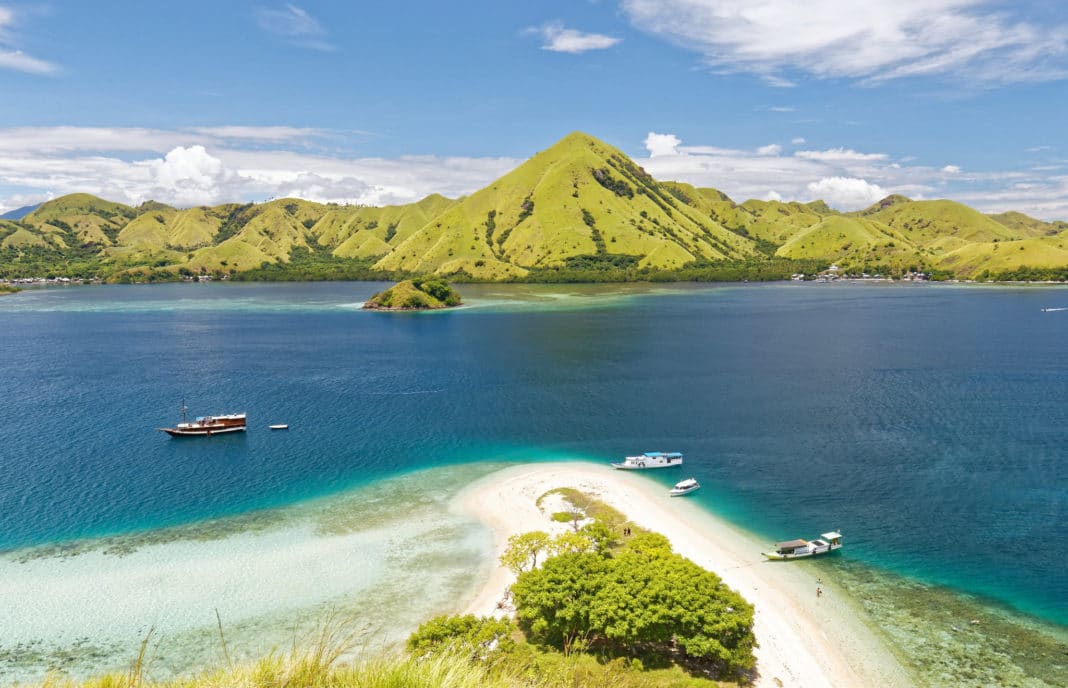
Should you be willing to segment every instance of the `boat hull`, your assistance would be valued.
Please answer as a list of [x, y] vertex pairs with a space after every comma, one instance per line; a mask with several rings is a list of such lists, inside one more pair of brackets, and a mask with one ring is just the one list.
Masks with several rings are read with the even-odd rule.
[[208, 437], [216, 435], [247, 431], [245, 426], [219, 426], [217, 427], [207, 427], [191, 429], [161, 428], [162, 431], [173, 437]]
[[697, 487], [693, 487], [682, 490], [677, 490], [673, 489], [669, 492], [669, 496], [674, 497], [678, 497], [686, 495], [696, 491], [701, 488]]
[[819, 556], [831, 553], [840, 549], [841, 545], [827, 547], [818, 549], [818, 550], [785, 554], [777, 552], [763, 552], [763, 556], [770, 560], [777, 561], [782, 561]]
[[647, 463], [643, 464], [611, 463], [611, 467], [618, 470], [647, 470], [663, 468], [674, 468], [682, 465], [682, 461], [680, 460], [676, 462], [668, 464], [655, 464], [651, 465]]

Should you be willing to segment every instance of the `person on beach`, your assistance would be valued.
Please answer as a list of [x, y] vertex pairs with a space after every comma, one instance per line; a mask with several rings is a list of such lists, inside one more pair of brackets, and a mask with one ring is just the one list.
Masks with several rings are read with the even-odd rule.
[[821, 587], [817, 587], [816, 594], [817, 594], [817, 598], [820, 598], [822, 595], [822, 589]]

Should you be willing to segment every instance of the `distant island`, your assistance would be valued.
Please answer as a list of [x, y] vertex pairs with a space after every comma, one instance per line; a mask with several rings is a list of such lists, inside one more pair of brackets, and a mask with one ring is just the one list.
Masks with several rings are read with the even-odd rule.
[[370, 310], [410, 311], [415, 310], [434, 310], [460, 306], [462, 302], [460, 295], [442, 278], [417, 278], [399, 282], [392, 287], [374, 295], [364, 303], [363, 308]]
[[11, 219], [0, 219], [0, 279], [97, 278], [110, 282], [233, 280], [278, 281], [328, 280], [396, 280], [429, 273], [453, 282], [573, 282], [781, 280], [796, 274], [811, 278], [836, 264], [840, 275], [899, 277], [920, 272], [934, 279], [996, 280], [1068, 280], [1068, 222], [1046, 222], [1015, 212], [988, 214], [949, 200], [914, 200], [894, 194], [859, 212], [838, 212], [823, 202], [735, 201], [716, 189], [655, 179], [622, 152], [584, 133], [574, 132], [472, 195], [454, 200], [435, 194], [408, 205], [376, 207], [316, 203], [294, 198], [179, 209], [153, 200], [134, 207], [80, 193], [56, 198]]

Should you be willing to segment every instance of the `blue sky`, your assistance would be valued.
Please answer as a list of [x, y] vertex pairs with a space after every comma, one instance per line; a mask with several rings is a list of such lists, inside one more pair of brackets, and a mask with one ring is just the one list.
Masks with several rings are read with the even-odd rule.
[[0, 210], [73, 191], [87, 191], [132, 203], [151, 197], [183, 205], [295, 195], [321, 200], [373, 203], [407, 202], [435, 190], [453, 196], [473, 191], [572, 130], [583, 130], [625, 150], [655, 175], [723, 189], [739, 200], [750, 197], [810, 200], [821, 196], [839, 208], [856, 209], [894, 191], [919, 198], [952, 197], [988, 211], [1017, 208], [1041, 217], [1068, 219], [1068, 81], [1068, 9], [1055, 0], [1010, 3], [988, 0], [615, 0], [521, 3], [351, 2], [0, 2]]

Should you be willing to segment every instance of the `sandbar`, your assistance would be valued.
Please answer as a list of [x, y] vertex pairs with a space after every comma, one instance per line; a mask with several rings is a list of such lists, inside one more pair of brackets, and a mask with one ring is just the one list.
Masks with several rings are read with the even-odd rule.
[[[769, 562], [759, 554], [770, 545], [684, 499], [671, 499], [663, 486], [633, 472], [614, 471], [607, 466], [582, 462], [526, 464], [497, 471], [466, 487], [453, 501], [454, 508], [482, 522], [492, 530], [495, 555], [502, 553], [511, 535], [536, 530], [558, 532], [570, 526], [550, 520], [551, 508], [538, 508], [537, 498], [554, 488], [571, 487], [593, 494], [625, 514], [636, 524], [666, 536], [678, 553], [720, 576], [725, 583], [743, 595], [755, 608], [754, 632], [758, 643], [756, 687], [852, 688], [856, 686], [910, 686], [914, 682], [877, 633], [861, 619], [845, 592], [826, 579], [819, 585], [811, 567], [798, 566], [798, 562]], [[494, 565], [483, 585], [463, 612], [484, 615], [509, 613], [504, 594], [515, 578], [507, 569]], [[818, 584], [825, 594], [816, 596]]]

